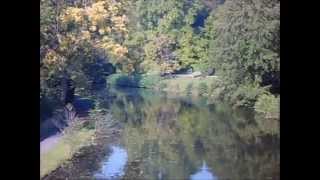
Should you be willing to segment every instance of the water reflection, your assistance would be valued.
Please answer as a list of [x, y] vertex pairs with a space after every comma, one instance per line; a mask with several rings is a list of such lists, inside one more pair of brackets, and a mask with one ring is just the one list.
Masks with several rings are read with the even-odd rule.
[[[128, 165], [132, 162], [137, 162], [134, 169], [141, 179], [196, 179], [200, 177], [200, 179], [264, 179], [267, 177], [273, 179], [279, 179], [279, 165], [280, 159], [279, 136], [279, 131], [277, 123], [273, 122], [258, 120], [246, 112], [239, 111], [235, 111], [225, 105], [221, 104], [207, 105], [204, 99], [199, 100], [182, 97], [174, 97], [146, 90], [133, 91], [127, 90], [123, 91], [117, 90], [114, 95], [102, 104], [106, 105], [113, 115], [113, 117], [123, 123], [124, 125], [121, 141], [123, 148], [127, 151]], [[131, 173], [126, 171], [125, 174]]]
[[205, 161], [203, 161], [203, 164], [201, 168], [194, 174], [190, 176], [191, 180], [217, 180], [217, 177], [216, 177], [212, 174], [207, 166]]
[[122, 176], [124, 175], [124, 169], [127, 162], [128, 156], [126, 150], [122, 148], [115, 146], [113, 146], [111, 147], [112, 151], [111, 153], [105, 162], [103, 162], [103, 164], [99, 172], [94, 175], [95, 178], [100, 179], [118, 179]]

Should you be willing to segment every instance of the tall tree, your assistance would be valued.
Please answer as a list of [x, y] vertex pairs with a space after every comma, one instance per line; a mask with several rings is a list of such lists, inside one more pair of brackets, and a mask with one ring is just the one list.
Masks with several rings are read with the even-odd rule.
[[80, 85], [80, 81], [87, 82], [85, 69], [88, 64], [95, 64], [101, 57], [114, 63], [116, 63], [124, 59], [127, 52], [127, 48], [121, 44], [127, 36], [127, 19], [124, 8], [125, 2], [109, 0], [81, 1], [57, 1], [41, 0], [41, 15], [40, 52], [41, 56], [40, 61], [40, 73], [41, 91], [40, 96], [52, 97], [52, 99], [58, 99], [53, 96], [60, 96], [64, 97], [66, 84], [62, 82], [68, 82], [68, 78], [79, 83]]
[[[279, 13], [280, 4], [280, 0], [229, 0], [214, 13], [207, 23], [209, 36], [213, 38], [210, 43], [210, 51], [209, 58], [213, 67], [217, 69], [223, 79], [225, 90], [225, 94], [230, 95], [226, 97], [241, 101], [246, 96], [245, 89], [253, 89], [262, 86], [266, 86], [279, 87], [278, 81], [267, 81], [265, 77], [279, 79], [280, 67], [279, 68], [280, 56], [280, 11]], [[257, 94], [250, 97], [254, 101]], [[271, 85], [270, 82], [276, 83]]]

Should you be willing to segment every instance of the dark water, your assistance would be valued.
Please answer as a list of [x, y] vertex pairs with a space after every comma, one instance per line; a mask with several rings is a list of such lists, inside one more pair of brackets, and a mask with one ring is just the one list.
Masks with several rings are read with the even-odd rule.
[[122, 90], [117, 89], [111, 98], [100, 103], [100, 108], [108, 108], [112, 113], [114, 118], [124, 124], [120, 143], [110, 145], [111, 151], [100, 164], [100, 168], [94, 172], [94, 177], [105, 179], [195, 179], [207, 180], [212, 179], [250, 179], [254, 180], [263, 179], [279, 179], [280, 149], [280, 143], [278, 121], [258, 118], [247, 112], [231, 110], [227, 105], [219, 104], [207, 105], [206, 99], [193, 99], [189, 97], [177, 97], [151, 91], [130, 89]]

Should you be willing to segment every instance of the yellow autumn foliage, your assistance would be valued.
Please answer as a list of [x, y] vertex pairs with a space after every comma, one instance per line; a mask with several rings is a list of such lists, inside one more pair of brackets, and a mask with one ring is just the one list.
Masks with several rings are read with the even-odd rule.
[[87, 40], [91, 38], [91, 35], [89, 31], [82, 31], [81, 34], [81, 36], [83, 40]]
[[84, 15], [88, 17], [89, 20], [92, 25], [97, 25], [102, 23], [102, 22], [110, 17], [110, 13], [105, 9], [106, 1], [101, 1], [96, 3], [95, 3], [90, 7], [85, 8], [84, 10], [85, 14]]
[[57, 54], [53, 51], [48, 51], [48, 52], [45, 57], [44, 59], [44, 63], [45, 65], [49, 65], [54, 64], [58, 62], [58, 58]]
[[96, 26], [92, 26], [88, 29], [92, 32], [94, 32], [98, 29], [97, 28]]
[[107, 32], [103, 29], [99, 29], [99, 31], [98, 31], [100, 35], [106, 34], [104, 33]]
[[[120, 36], [127, 36], [128, 30], [127, 31], [128, 18], [121, 11], [121, 6], [124, 6], [119, 2], [111, 0], [101, 0], [93, 3], [89, 6], [81, 8], [71, 7], [67, 7], [60, 17], [63, 24], [67, 25], [70, 23], [74, 23], [80, 26], [81, 31], [76, 38], [82, 40], [91, 41], [94, 47], [103, 48], [108, 53], [120, 58], [124, 57], [128, 51], [126, 47], [120, 45], [121, 43], [112, 38], [113, 35]], [[75, 40], [71, 42], [76, 43]], [[96, 34], [97, 30], [99, 35]]]
[[53, 69], [61, 70], [63, 66], [64, 65], [66, 60], [61, 56], [53, 50], [49, 50], [46, 54], [43, 60], [43, 65], [46, 67], [53, 67]]
[[65, 11], [62, 17], [61, 16], [61, 20], [63, 23], [67, 23], [73, 21], [76, 23], [81, 23], [84, 19], [83, 12], [84, 14], [84, 9], [73, 7], [68, 7]]

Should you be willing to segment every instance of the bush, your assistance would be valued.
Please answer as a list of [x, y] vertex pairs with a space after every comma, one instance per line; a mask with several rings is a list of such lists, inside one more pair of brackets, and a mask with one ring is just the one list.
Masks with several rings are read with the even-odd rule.
[[223, 98], [223, 91], [225, 86], [222, 86], [220, 81], [215, 81], [215, 83], [211, 83], [210, 87], [209, 98], [210, 103], [213, 103], [217, 101], [221, 101]]
[[264, 115], [264, 117], [268, 118], [277, 119], [279, 118], [280, 110], [280, 97], [275, 97], [274, 95], [270, 94], [262, 94], [257, 100], [257, 101], [255, 104], [254, 108], [256, 112]]
[[258, 84], [244, 84], [246, 85], [241, 85], [241, 86], [237, 88], [235, 92], [231, 94], [230, 98], [231, 101], [235, 107], [243, 107], [252, 108], [254, 105], [259, 96], [267, 92], [265, 88], [260, 87]]
[[147, 75], [135, 74], [131, 75], [123, 74], [115, 74], [108, 77], [108, 84], [112, 86], [116, 86], [133, 87], [152, 88], [158, 85], [158, 84], [161, 80], [161, 78], [159, 75], [153, 74]]
[[166, 87], [167, 89], [167, 84], [163, 82], [162, 81], [159, 85], [159, 90], [163, 91]]
[[124, 78], [128, 75], [122, 74], [115, 74], [108, 76], [107, 83], [108, 84], [112, 86], [116, 86], [118, 82], [118, 79], [123, 78]]
[[192, 95], [192, 91], [193, 85], [192, 83], [189, 83], [186, 88], [185, 90], [186, 92], [187, 97], [188, 96]]
[[138, 78], [134, 76], [130, 76], [126, 74], [114, 74], [110, 76], [109, 75], [107, 82], [107, 83], [112, 86], [116, 86], [133, 87], [139, 87], [139, 80]]
[[208, 95], [208, 87], [206, 83], [205, 82], [201, 82], [198, 87], [198, 93], [200, 96], [204, 96]]
[[161, 77], [158, 75], [152, 74], [154, 75], [146, 75], [142, 76], [142, 77], [139, 82], [139, 86], [141, 87], [150, 88], [157, 86], [161, 80]]

